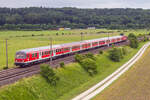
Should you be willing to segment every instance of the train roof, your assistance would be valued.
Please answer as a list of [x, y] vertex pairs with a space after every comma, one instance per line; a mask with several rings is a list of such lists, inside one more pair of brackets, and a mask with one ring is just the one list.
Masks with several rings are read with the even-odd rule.
[[[86, 40], [77, 42], [68, 43], [55, 45], [52, 45], [53, 50], [54, 50], [58, 48], [65, 47], [69, 47], [74, 45], [78, 45], [79, 43], [82, 44], [90, 42], [99, 41], [107, 40], [108, 39], [108, 37], [103, 37], [105, 38], [94, 39], [90, 40]], [[47, 50], [51, 48], [50, 46], [42, 46], [44, 47], [31, 48], [18, 51], [19, 52], [25, 52], [26, 53], [40, 51]], [[112, 36], [114, 37], [109, 37], [109, 40], [110, 39], [120, 38], [123, 36]]]

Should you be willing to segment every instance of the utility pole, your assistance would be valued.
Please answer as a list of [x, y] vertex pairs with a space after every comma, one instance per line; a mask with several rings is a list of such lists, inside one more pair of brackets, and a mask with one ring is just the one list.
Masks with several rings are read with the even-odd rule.
[[107, 33], [108, 35], [108, 48], [109, 46], [109, 32]]
[[52, 62], [52, 38], [50, 38], [50, 60], [49, 64], [53, 63]]
[[83, 33], [81, 31], [81, 41], [83, 41]]
[[6, 39], [6, 68], [8, 68], [8, 53], [7, 40], [9, 39]]

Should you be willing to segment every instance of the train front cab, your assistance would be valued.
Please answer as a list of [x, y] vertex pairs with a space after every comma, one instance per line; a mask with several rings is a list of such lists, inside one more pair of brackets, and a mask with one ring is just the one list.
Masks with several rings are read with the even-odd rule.
[[22, 66], [27, 65], [26, 61], [27, 63], [27, 56], [25, 52], [17, 52], [15, 58], [15, 65], [18, 66]]

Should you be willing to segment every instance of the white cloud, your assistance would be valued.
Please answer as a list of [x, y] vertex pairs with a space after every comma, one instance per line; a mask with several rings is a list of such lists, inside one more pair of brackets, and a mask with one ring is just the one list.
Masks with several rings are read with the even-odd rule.
[[150, 8], [150, 1], [148, 0], [0, 0], [0, 7], [9, 7], [13, 8], [26, 7], [41, 7], [39, 6], [48, 7], [71, 7], [88, 8]]

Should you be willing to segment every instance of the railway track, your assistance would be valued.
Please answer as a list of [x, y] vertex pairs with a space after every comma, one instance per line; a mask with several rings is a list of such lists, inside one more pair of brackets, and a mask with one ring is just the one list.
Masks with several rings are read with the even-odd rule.
[[[29, 67], [21, 68], [17, 67], [19, 68], [13, 68], [5, 70], [0, 71], [0, 87], [4, 85], [13, 83], [22, 78], [31, 76], [40, 72], [40, 64], [36, 65], [34, 65]], [[52, 67], [53, 66], [55, 68], [59, 67], [60, 63], [60, 62], [64, 62], [66, 64], [70, 63], [75, 61], [74, 56], [75, 55], [71, 55], [69, 56], [68, 56], [60, 58], [54, 60], [50, 63]], [[102, 47], [94, 49], [88, 50], [89, 51], [80, 52], [81, 54], [85, 54], [89, 52], [95, 53], [93, 54], [99, 53], [99, 50], [105, 50], [109, 48], [112, 48], [110, 47], [104, 46], [106, 47]], [[118, 46], [125, 45], [129, 44], [129, 41], [127, 41], [125, 42], [120, 43], [114, 45]], [[49, 62], [44, 62], [47, 64], [49, 64]]]

